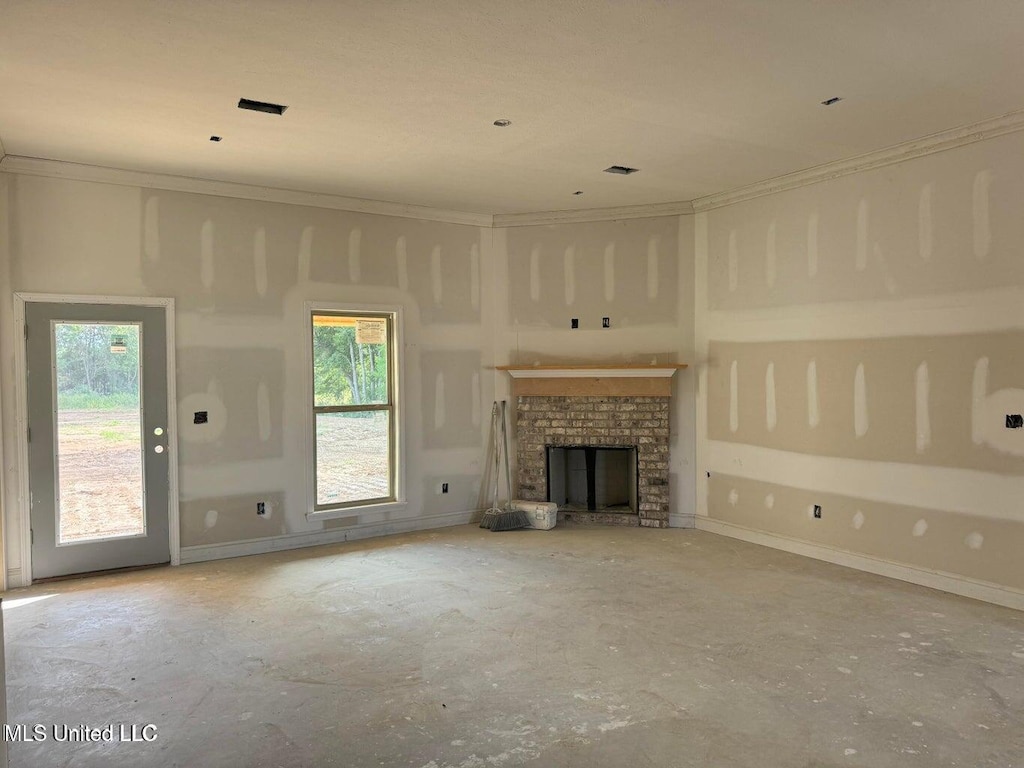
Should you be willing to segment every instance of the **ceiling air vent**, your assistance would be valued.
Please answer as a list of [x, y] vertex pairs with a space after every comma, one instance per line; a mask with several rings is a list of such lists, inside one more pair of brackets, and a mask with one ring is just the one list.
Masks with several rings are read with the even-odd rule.
[[238, 101], [238, 108], [248, 110], [271, 114], [282, 115], [288, 107], [285, 105], [257, 101], [243, 98]]
[[617, 165], [604, 169], [604, 172], [622, 175], [629, 175], [638, 172], [639, 169], [635, 168]]

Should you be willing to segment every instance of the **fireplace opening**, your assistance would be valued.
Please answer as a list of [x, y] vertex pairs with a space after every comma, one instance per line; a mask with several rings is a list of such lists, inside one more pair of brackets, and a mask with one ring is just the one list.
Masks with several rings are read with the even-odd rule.
[[564, 511], [618, 512], [632, 514], [638, 514], [638, 482], [637, 451], [635, 446], [550, 446], [546, 447], [547, 457], [547, 498]]

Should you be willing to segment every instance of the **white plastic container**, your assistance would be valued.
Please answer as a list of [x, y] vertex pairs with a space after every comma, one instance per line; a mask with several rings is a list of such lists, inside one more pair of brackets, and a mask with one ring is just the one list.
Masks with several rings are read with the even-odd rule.
[[516, 500], [511, 503], [512, 508], [526, 513], [529, 519], [531, 528], [542, 530], [549, 530], [555, 527], [557, 520], [557, 505], [552, 502], [540, 502]]

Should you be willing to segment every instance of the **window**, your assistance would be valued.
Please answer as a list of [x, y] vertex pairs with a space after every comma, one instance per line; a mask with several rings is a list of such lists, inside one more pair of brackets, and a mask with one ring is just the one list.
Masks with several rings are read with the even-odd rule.
[[396, 466], [398, 459], [396, 348], [398, 311], [330, 311], [311, 308], [313, 460], [313, 512], [399, 501]]

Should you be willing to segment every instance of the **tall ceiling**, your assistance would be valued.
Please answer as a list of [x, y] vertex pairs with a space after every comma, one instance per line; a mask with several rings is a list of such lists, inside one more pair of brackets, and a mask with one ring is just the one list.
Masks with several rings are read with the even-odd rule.
[[[86, 0], [5, 0], [0, 6], [0, 142], [7, 154], [486, 213], [507, 213], [630, 205], [689, 200], [1024, 108], [1024, 3], [1019, 0], [862, 0], [853, 3], [800, 0]], [[284, 116], [238, 110], [241, 97], [286, 104]], [[613, 163], [642, 169], [629, 177], [601, 172]], [[844, 100], [829, 108], [819, 103], [834, 95]], [[506, 129], [491, 125], [499, 117], [513, 121]]]

